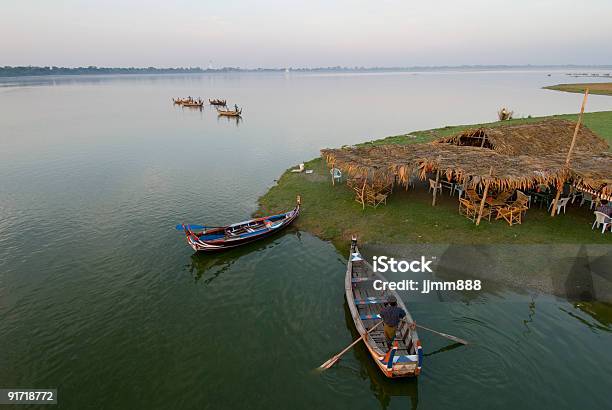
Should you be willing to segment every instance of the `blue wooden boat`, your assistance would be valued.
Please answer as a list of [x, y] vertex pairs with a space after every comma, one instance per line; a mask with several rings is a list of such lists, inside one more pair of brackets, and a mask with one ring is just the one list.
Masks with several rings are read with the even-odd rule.
[[187, 242], [195, 251], [214, 252], [234, 248], [269, 236], [283, 229], [288, 226], [299, 216], [300, 210], [300, 198], [298, 195], [296, 205], [294, 209], [285, 213], [253, 219], [221, 227], [208, 227], [197, 225], [192, 225], [182, 224], [177, 226], [177, 229], [182, 229], [185, 233]]

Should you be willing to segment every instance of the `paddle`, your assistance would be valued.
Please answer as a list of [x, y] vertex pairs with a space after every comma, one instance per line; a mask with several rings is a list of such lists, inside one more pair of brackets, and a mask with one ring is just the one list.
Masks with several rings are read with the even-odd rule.
[[[201, 225], [197, 225], [189, 224], [191, 225], [186, 225], [184, 226], [191, 230], [196, 229], [206, 229], [207, 227]], [[182, 231], [184, 229], [182, 224], [178, 224], [177, 226], [176, 224], [176, 230]]]
[[359, 338], [353, 342], [347, 347], [339, 353], [332, 357], [321, 365], [318, 369], [325, 370], [331, 368], [340, 358], [344, 354], [349, 350], [355, 345], [362, 340], [371, 332], [376, 328], [384, 322], [381, 321], [370, 329]]
[[[468, 342], [455, 336], [440, 332], [436, 331], [437, 330], [430, 329], [421, 325], [414, 323], [418, 328], [434, 333], [451, 340], [464, 345], [468, 345]], [[405, 322], [409, 324], [411, 323], [407, 322]]]

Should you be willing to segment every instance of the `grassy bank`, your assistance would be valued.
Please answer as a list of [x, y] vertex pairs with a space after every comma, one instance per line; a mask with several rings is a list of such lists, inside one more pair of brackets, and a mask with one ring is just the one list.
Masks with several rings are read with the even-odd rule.
[[589, 88], [589, 93], [591, 94], [612, 95], [612, 83], [581, 83], [565, 84], [561, 84], [550, 86], [543, 87], [543, 88], [553, 90], [569, 92], [578, 93], [584, 93], [586, 88]]
[[[362, 242], [379, 243], [584, 243], [612, 243], [612, 235], [606, 235], [590, 230], [594, 215], [585, 207], [567, 207], [567, 214], [552, 218], [545, 211], [536, 207], [529, 210], [523, 224], [510, 227], [501, 221], [484, 222], [478, 227], [457, 213], [457, 197], [450, 198], [446, 190], [435, 208], [431, 206], [431, 197], [425, 185], [406, 191], [400, 187], [388, 198], [386, 206], [362, 209], [361, 205], [354, 200], [354, 192], [343, 183], [332, 186], [328, 168], [320, 157], [306, 163], [306, 169], [312, 169], [314, 174], [284, 172], [276, 185], [260, 198], [260, 215], [288, 209], [294, 204], [296, 194], [301, 194], [303, 203], [303, 213], [296, 222], [298, 228], [312, 233], [341, 247], [345, 247], [352, 234], [357, 234]], [[369, 142], [363, 144], [407, 144], [429, 141], [438, 137], [452, 134], [475, 125], [461, 125], [425, 131], [419, 131]], [[592, 130], [605, 138], [612, 146], [612, 111], [585, 114], [585, 122]], [[511, 120], [515, 124], [541, 120], [541, 118]], [[554, 118], [576, 119], [576, 115], [559, 115]], [[501, 123], [491, 123], [486, 126], [495, 126]]]

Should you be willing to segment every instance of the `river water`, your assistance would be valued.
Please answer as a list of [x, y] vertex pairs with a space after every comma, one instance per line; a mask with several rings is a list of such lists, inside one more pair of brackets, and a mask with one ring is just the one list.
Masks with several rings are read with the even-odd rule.
[[[307, 233], [290, 230], [279, 236], [225, 254], [196, 256], [173, 226], [180, 222], [226, 224], [247, 218], [256, 208], [256, 201], [286, 168], [318, 155], [318, 150], [420, 129], [494, 120], [499, 106], [508, 106], [519, 116], [577, 112], [581, 96], [544, 90], [540, 86], [573, 80], [562, 72], [526, 71], [388, 73], [254, 74], [83, 77], [2, 79], [0, 87], [0, 387], [58, 388], [61, 409], [274, 408], [421, 408], [609, 408], [612, 388], [612, 309], [600, 304], [578, 305], [556, 297], [495, 287], [466, 300], [461, 297], [452, 302], [405, 300], [414, 317], [422, 323], [472, 341], [469, 347], [458, 347], [434, 335], [421, 332], [426, 355], [423, 374], [417, 381], [388, 381], [380, 375], [360, 345], [334, 368], [322, 374], [312, 370], [356, 337], [342, 297], [346, 254]], [[218, 118], [211, 106], [198, 111], [173, 106], [170, 98], [187, 95], [227, 99], [244, 107], [242, 122]], [[590, 96], [588, 111], [612, 110], [612, 97]]]

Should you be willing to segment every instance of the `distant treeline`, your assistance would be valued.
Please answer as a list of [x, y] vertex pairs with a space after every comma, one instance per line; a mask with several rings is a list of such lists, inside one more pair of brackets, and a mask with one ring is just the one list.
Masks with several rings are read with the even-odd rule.
[[144, 68], [132, 67], [99, 67], [95, 66], [81, 67], [65, 67], [47, 66], [43, 67], [33, 66], [5, 66], [0, 68], [0, 77], [27, 76], [65, 75], [85, 75], [108, 74], [155, 74], [178, 73], [201, 73], [206, 71], [198, 67], [181, 68], [162, 68], [148, 67]]
[[332, 71], [360, 71], [364, 72], [377, 71], [424, 71], [447, 70], [500, 69], [530, 68], [534, 69], [551, 68], [581, 68], [585, 67], [610, 69], [612, 66], [590, 66], [568, 65], [546, 66], [519, 65], [515, 66], [509, 65], [464, 65], [462, 66], [426, 66], [404, 67], [344, 67], [340, 66], [308, 68], [262, 68], [248, 69], [237, 67], [210, 68], [206, 69], [199, 67], [158, 68], [154, 67], [99, 67], [95, 66], [81, 67], [65, 67], [47, 66], [43, 67], [33, 66], [8, 66], [0, 67], [0, 77], [35, 76], [60, 75], [93, 75], [116, 74], [169, 74], [192, 73], [239, 72], [280, 72], [284, 71], [307, 72]]

